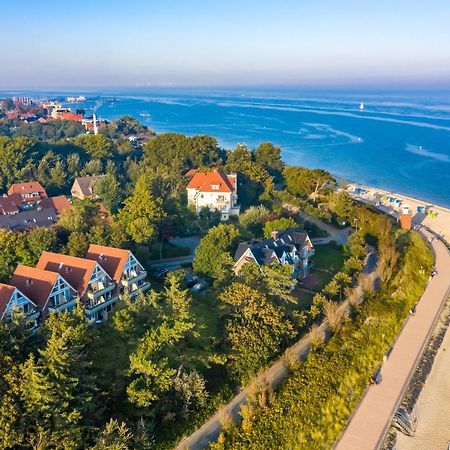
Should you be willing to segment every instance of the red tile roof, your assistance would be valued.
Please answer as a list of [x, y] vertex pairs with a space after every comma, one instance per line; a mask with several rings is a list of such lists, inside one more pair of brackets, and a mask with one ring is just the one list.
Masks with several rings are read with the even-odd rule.
[[68, 120], [81, 121], [83, 120], [83, 116], [79, 114], [77, 114], [70, 112], [66, 112], [58, 115], [58, 117], [62, 120]]
[[87, 253], [86, 258], [96, 261], [108, 274], [114, 281], [119, 282], [125, 267], [126, 262], [131, 251], [128, 250], [91, 244]]
[[53, 197], [52, 197], [41, 199], [43, 200], [39, 203], [39, 207], [43, 209], [50, 208], [54, 208], [58, 215], [60, 215], [64, 210], [68, 209], [72, 206], [71, 205], [68, 199], [64, 195]]
[[24, 195], [22, 194], [38, 193], [42, 197], [47, 197], [47, 193], [40, 183], [33, 181], [35, 182], [17, 183], [13, 184], [8, 190], [8, 195], [15, 194], [19, 194]]
[[43, 252], [36, 266], [38, 269], [47, 270], [59, 273], [62, 277], [68, 281], [71, 286], [75, 288], [80, 295], [84, 294], [88, 286], [91, 277], [94, 271], [97, 262], [91, 260], [77, 257], [48, 252]]
[[22, 199], [21, 195], [17, 194], [10, 195], [4, 195], [0, 197], [0, 215], [13, 214], [19, 213], [20, 208], [18, 207], [22, 204]]
[[13, 286], [8, 285], [0, 283], [0, 319], [1, 319], [12, 296], [16, 288]]
[[[187, 186], [187, 189], [196, 189], [200, 192], [233, 192], [234, 187], [235, 179], [225, 174], [219, 169], [215, 169], [211, 172], [196, 172]], [[218, 186], [218, 189], [213, 189], [212, 185], [213, 186]]]
[[45, 308], [48, 298], [58, 278], [58, 273], [22, 265], [18, 265], [10, 281], [11, 285], [16, 287], [34, 302], [41, 309]]

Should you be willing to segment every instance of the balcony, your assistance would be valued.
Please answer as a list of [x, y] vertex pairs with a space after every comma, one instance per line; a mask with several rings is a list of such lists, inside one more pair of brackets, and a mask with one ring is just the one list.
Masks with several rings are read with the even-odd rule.
[[102, 283], [98, 283], [97, 287], [99, 288], [96, 291], [91, 288], [87, 291], [87, 297], [91, 300], [96, 300], [100, 297], [114, 290], [116, 284], [112, 283], [105, 286]]
[[309, 251], [305, 249], [302, 251], [301, 256], [303, 258], [311, 258], [315, 253], [315, 249], [313, 248], [309, 250]]
[[52, 313], [58, 313], [69, 309], [71, 310], [75, 308], [77, 303], [77, 298], [75, 297], [68, 301], [66, 301], [58, 305], [53, 305], [49, 306], [49, 312]]
[[31, 322], [35, 322], [40, 316], [40, 311], [37, 310], [30, 313], [26, 316], [27, 320], [29, 320]]
[[145, 292], [150, 289], [151, 285], [151, 283], [150, 282], [146, 282], [141, 285], [142, 286], [136, 286], [135, 284], [135, 288], [130, 291], [126, 292], [126, 290], [122, 296], [121, 294], [121, 298], [123, 298], [123, 295], [128, 294], [128, 296], [132, 298], [136, 296], [141, 292]]
[[96, 303], [90, 302], [86, 305], [85, 306], [85, 312], [87, 317], [89, 318], [93, 315], [100, 311], [105, 309], [109, 306], [115, 304], [115, 302], [120, 298], [117, 296], [113, 296], [107, 299], [103, 297], [101, 297]]
[[123, 277], [121, 281], [122, 286], [127, 287], [133, 285], [131, 284], [136, 284], [147, 276], [147, 272], [146, 271], [142, 271], [138, 273], [129, 274], [131, 275], [127, 278]]

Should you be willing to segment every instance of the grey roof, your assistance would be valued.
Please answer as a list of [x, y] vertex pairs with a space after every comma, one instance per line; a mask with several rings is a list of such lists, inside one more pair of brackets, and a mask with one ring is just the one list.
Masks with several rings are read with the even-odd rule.
[[75, 181], [76, 182], [78, 182], [80, 189], [84, 196], [89, 196], [93, 195], [93, 188], [96, 183], [103, 175], [99, 175], [101, 176], [91, 176], [77, 177]]
[[13, 215], [0, 215], [0, 228], [7, 229], [13, 231], [19, 231], [39, 227], [48, 227], [56, 223], [58, 216], [54, 208], [46, 208], [41, 210], [35, 209], [26, 210]]
[[283, 255], [285, 253], [291, 253], [295, 249], [299, 251], [302, 249], [308, 237], [307, 233], [306, 233], [300, 229], [291, 229], [278, 233], [277, 239], [271, 238], [259, 241], [253, 241], [249, 243], [240, 243], [235, 253], [234, 258], [235, 262], [239, 261], [247, 250], [249, 248], [259, 265], [270, 264], [276, 260], [275, 255], [279, 260]]

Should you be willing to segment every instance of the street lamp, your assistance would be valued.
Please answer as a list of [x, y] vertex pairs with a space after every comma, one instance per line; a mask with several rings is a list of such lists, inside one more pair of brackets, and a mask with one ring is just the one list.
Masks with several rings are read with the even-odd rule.
[[355, 224], [355, 228], [357, 233], [358, 232], [358, 228], [357, 224], [358, 220], [357, 218], [354, 218], [353, 221]]

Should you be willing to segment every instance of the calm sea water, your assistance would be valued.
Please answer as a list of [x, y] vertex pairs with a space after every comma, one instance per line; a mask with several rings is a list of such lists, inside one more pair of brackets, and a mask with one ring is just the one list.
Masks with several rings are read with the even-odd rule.
[[[266, 90], [160, 90], [132, 90], [99, 94], [98, 98], [83, 106], [94, 108], [101, 118], [112, 119], [127, 114], [135, 117], [157, 132], [180, 132], [188, 135], [207, 134], [215, 136], [222, 147], [232, 148], [238, 143], [244, 143], [253, 148], [261, 142], [269, 141], [281, 147], [283, 159], [290, 164], [324, 168], [344, 178], [409, 195], [450, 207], [450, 92], [438, 92], [386, 91], [382, 92], [356, 91]], [[366, 109], [360, 111], [359, 106], [363, 101]]]

